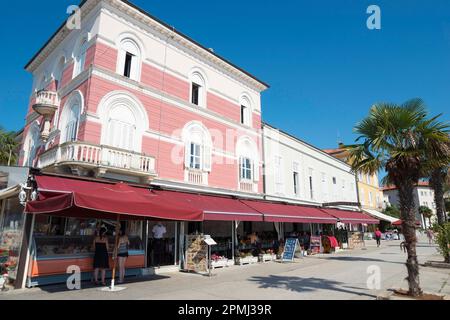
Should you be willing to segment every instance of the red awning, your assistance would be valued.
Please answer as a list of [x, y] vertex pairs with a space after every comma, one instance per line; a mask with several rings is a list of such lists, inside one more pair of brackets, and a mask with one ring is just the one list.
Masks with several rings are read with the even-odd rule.
[[337, 224], [337, 219], [325, 213], [318, 208], [295, 205], [290, 205], [279, 203], [260, 201], [252, 201], [248, 200], [242, 202], [254, 209], [264, 214], [264, 221], [269, 222], [281, 222], [304, 223]]
[[167, 198], [167, 201], [171, 201], [171, 199], [176, 199], [177, 201], [184, 202], [189, 205], [195, 207], [203, 212], [205, 221], [234, 221], [257, 222], [263, 222], [263, 215], [256, 210], [244, 204], [240, 200], [224, 196], [213, 196], [178, 192], [174, 191], [164, 191], [154, 190], [156, 194]]
[[361, 212], [345, 210], [334, 209], [330, 208], [326, 208], [321, 210], [328, 214], [337, 218], [341, 223], [350, 224], [379, 224], [380, 222], [379, 220], [372, 218], [372, 217]]
[[123, 183], [112, 184], [50, 176], [35, 176], [39, 192], [39, 200], [27, 203], [26, 212], [29, 213], [55, 215], [63, 215], [68, 217], [112, 219], [120, 215], [130, 218], [149, 218], [161, 220], [188, 221], [203, 221], [203, 211], [172, 198], [170, 202], [164, 197], [158, 195], [145, 188], [133, 187]]
[[[399, 220], [397, 221], [392, 223], [393, 226], [402, 226], [403, 222], [403, 220]], [[419, 226], [421, 225], [421, 222], [420, 221], [416, 221], [416, 225]]]

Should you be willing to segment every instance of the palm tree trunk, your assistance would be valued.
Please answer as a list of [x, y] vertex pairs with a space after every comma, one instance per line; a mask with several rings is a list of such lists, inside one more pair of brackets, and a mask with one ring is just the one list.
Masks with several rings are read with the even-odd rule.
[[410, 179], [406, 179], [396, 184], [399, 188], [399, 193], [401, 214], [403, 223], [402, 227], [405, 239], [405, 245], [408, 256], [406, 264], [408, 275], [409, 295], [416, 297], [421, 295], [422, 291], [420, 287], [419, 272], [419, 267], [416, 250], [416, 245], [417, 241], [416, 234], [416, 218], [414, 202], [414, 184]]
[[431, 177], [430, 182], [432, 187], [434, 191], [434, 200], [436, 205], [436, 209], [438, 221], [438, 225], [443, 225], [446, 221], [445, 215], [444, 194], [444, 180], [445, 176], [442, 168], [438, 168], [433, 171]]

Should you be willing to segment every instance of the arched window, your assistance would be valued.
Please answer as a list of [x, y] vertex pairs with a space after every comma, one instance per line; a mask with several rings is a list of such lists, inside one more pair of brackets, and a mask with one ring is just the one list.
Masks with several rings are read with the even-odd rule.
[[84, 37], [80, 42], [78, 47], [76, 50], [74, 60], [75, 60], [74, 73], [74, 77], [78, 76], [81, 72], [83, 72], [85, 67], [86, 59], [87, 48], [88, 42], [86, 37]]
[[79, 91], [75, 91], [68, 100], [63, 109], [60, 120], [61, 139], [61, 143], [72, 142], [78, 140], [78, 133], [80, 118], [83, 108], [83, 99], [82, 95]]
[[137, 43], [133, 40], [129, 38], [124, 38], [120, 43], [120, 45], [118, 57], [117, 72], [121, 75], [136, 81], [139, 81], [140, 77], [141, 61], [141, 51]]
[[142, 153], [142, 139], [144, 132], [149, 128], [148, 117], [146, 111], [138, 99], [129, 93], [120, 91], [115, 91], [104, 97], [98, 108], [97, 113], [101, 120], [102, 124], [101, 144], [125, 150]]
[[250, 99], [245, 95], [243, 95], [240, 99], [240, 106], [241, 110], [240, 114], [241, 118], [241, 124], [248, 126], [251, 126], [252, 122], [252, 111]]
[[183, 133], [185, 145], [185, 168], [188, 169], [202, 171], [207, 172], [211, 172], [212, 166], [212, 144], [210, 135], [207, 129], [200, 123], [196, 122], [192, 122], [186, 126]]
[[127, 105], [123, 104], [116, 104], [110, 111], [108, 123], [107, 136], [107, 145], [118, 148], [126, 150], [134, 150], [134, 140], [136, 136], [137, 125], [136, 124], [136, 119], [131, 109]]
[[35, 158], [36, 157], [36, 153], [40, 146], [40, 132], [38, 124], [35, 122], [31, 124], [28, 132], [26, 137], [24, 141], [23, 149], [24, 151], [23, 166], [26, 167], [33, 167]]
[[202, 107], [206, 107], [206, 81], [204, 76], [200, 71], [196, 70], [194, 71], [193, 71], [190, 77], [191, 86], [190, 97], [190, 102], [195, 105]]
[[56, 87], [58, 91], [61, 87], [61, 83], [63, 75], [65, 64], [65, 57], [61, 57], [57, 64], [56, 63], [55, 69], [53, 73], [53, 78], [54, 78], [56, 82]]
[[260, 178], [259, 161], [258, 152], [255, 143], [251, 139], [247, 137], [243, 137], [238, 141], [237, 146], [237, 152], [236, 152], [239, 162], [239, 181], [242, 182], [254, 183], [258, 182]]

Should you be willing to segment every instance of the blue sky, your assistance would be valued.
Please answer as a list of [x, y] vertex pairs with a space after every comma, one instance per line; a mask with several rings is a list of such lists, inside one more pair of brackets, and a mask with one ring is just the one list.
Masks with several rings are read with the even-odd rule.
[[[373, 103], [384, 101], [399, 103], [416, 96], [425, 99], [431, 113], [445, 113], [443, 119], [450, 121], [450, 2], [446, 0], [389, 0], [341, 0], [241, 1], [233, 0], [225, 1], [200, 0], [194, 1], [133, 0], [133, 2], [208, 47], [271, 85], [271, 89], [263, 94], [263, 117], [265, 121], [322, 148], [335, 147], [339, 138], [349, 144], [356, 139], [352, 132], [355, 123], [364, 117]], [[66, 8], [79, 0], [11, 1], [2, 8], [0, 33], [4, 44], [0, 54], [0, 65], [3, 73], [0, 79], [0, 125], [10, 130], [22, 129], [31, 87], [31, 77], [22, 67], [45, 42], [66, 17]], [[366, 9], [371, 4], [379, 5], [382, 11], [382, 31], [369, 31], [366, 26]]]

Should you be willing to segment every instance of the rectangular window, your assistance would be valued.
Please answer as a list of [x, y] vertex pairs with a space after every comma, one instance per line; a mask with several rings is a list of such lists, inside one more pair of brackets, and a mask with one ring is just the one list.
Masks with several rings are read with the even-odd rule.
[[251, 159], [247, 158], [241, 158], [240, 161], [240, 179], [243, 180], [252, 180], [252, 163]]
[[372, 192], [369, 192], [369, 205], [372, 206], [373, 204], [373, 197]]
[[310, 199], [314, 199], [313, 176], [313, 171], [311, 168], [309, 171], [309, 181], [310, 195]]
[[200, 92], [201, 86], [195, 83], [192, 83], [192, 104], [199, 106], [200, 102]]
[[131, 77], [131, 73], [133, 58], [135, 56], [130, 53], [126, 52], [124, 68], [124, 76], [129, 78]]
[[190, 168], [193, 169], [200, 170], [201, 168], [201, 146], [197, 144], [192, 143], [191, 145], [190, 160]]
[[293, 174], [294, 184], [294, 193], [295, 195], [299, 195], [299, 174], [298, 172], [294, 172]]

